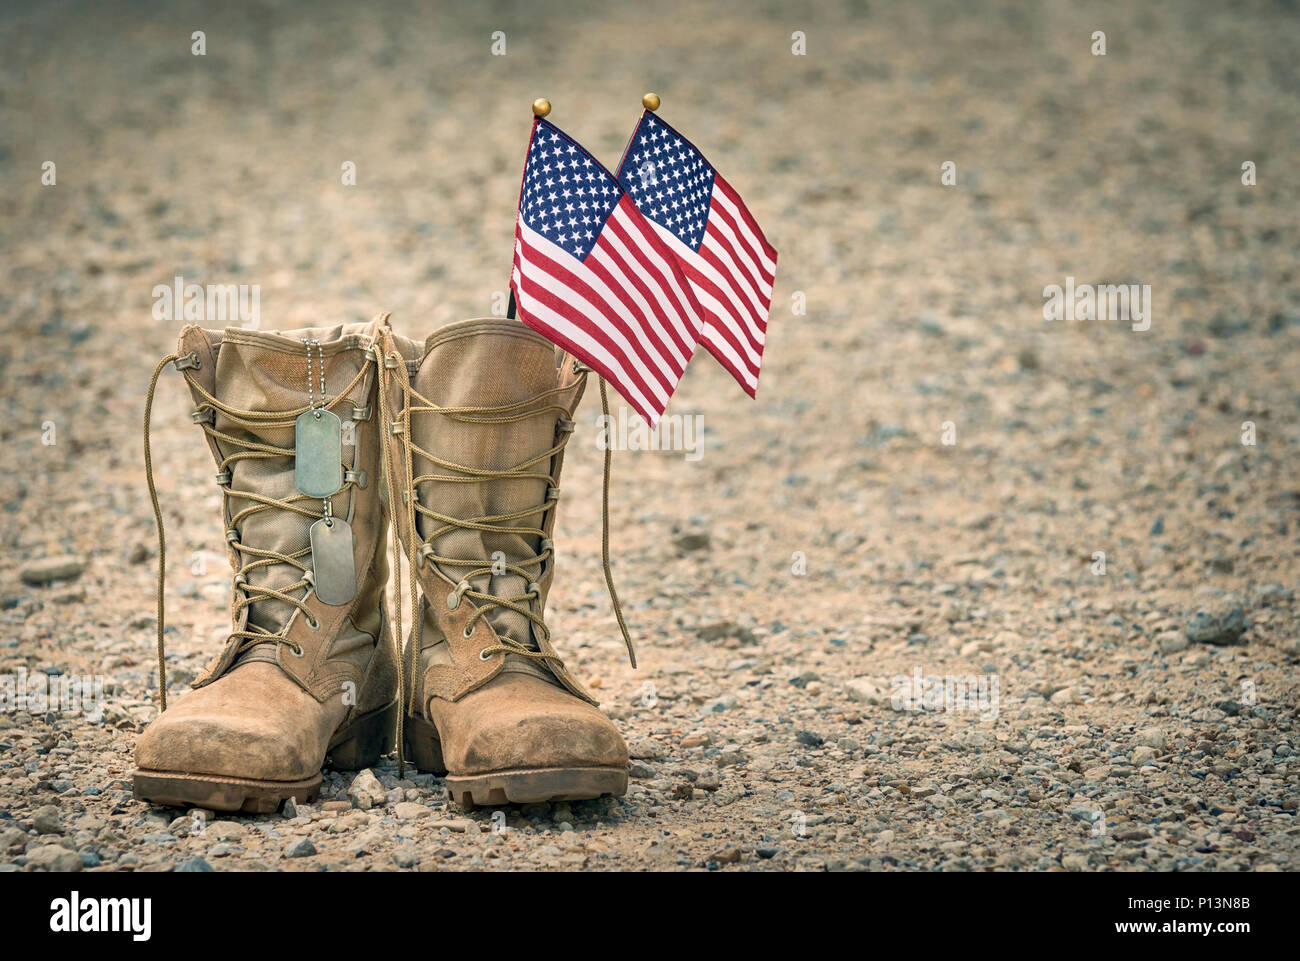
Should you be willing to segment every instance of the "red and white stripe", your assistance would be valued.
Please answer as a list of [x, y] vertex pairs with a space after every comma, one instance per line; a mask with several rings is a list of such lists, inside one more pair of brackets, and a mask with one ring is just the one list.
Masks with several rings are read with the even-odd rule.
[[733, 188], [715, 172], [707, 225], [698, 251], [692, 250], [669, 231], [651, 222], [661, 239], [672, 249], [706, 317], [700, 341], [751, 396], [756, 395], [778, 256]]
[[526, 225], [522, 216], [517, 219], [512, 284], [520, 320], [589, 365], [608, 381], [654, 426], [681, 378], [697, 342], [704, 342], [706, 319], [673, 256], [626, 195], [611, 212], [591, 252], [581, 261]]

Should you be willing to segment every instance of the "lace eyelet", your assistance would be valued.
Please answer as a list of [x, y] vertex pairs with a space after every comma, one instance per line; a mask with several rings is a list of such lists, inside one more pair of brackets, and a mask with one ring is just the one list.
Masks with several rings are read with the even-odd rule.
[[468, 626], [462, 631], [462, 636], [467, 639], [473, 636], [476, 626]]
[[320, 625], [319, 620], [308, 614], [306, 621], [309, 627], [313, 630], [317, 630]]
[[305, 653], [301, 645], [295, 643], [295, 644], [290, 645], [290, 651], [293, 656], [297, 658], [302, 658]]
[[485, 648], [480, 651], [479, 657], [481, 661], [486, 661], [490, 660], [491, 656], [490, 649]]

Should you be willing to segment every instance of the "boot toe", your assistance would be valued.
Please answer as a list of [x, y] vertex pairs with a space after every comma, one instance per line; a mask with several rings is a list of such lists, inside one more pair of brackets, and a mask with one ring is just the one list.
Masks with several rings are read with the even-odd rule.
[[[242, 667], [211, 684], [185, 694], [150, 724], [137, 740], [136, 759], [139, 769], [271, 781], [294, 781], [312, 777], [319, 773], [325, 749], [314, 724], [304, 723], [304, 717], [321, 706], [271, 665], [254, 663]], [[265, 700], [253, 692], [267, 683], [277, 688], [273, 700]], [[249, 677], [247, 671], [265, 677]]]
[[626, 768], [628, 757], [626, 744], [614, 724], [598, 708], [562, 689], [536, 678], [504, 676], [452, 705], [456, 710], [455, 723], [441, 726], [447, 768], [455, 774], [479, 774], [501, 771], [552, 768]]

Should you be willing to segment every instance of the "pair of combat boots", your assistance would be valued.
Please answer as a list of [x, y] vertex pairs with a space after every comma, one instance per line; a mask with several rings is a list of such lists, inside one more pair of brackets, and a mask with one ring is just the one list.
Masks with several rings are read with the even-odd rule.
[[[367, 768], [395, 748], [420, 770], [445, 776], [450, 798], [464, 806], [621, 796], [627, 785], [627, 747], [616, 728], [558, 658], [542, 615], [555, 570], [553, 535], [563, 454], [586, 382], [587, 368], [514, 319], [474, 319], [439, 329], [423, 346], [394, 334], [385, 314], [370, 323], [279, 332], [184, 328], [177, 352], [155, 368], [145, 414], [146, 464], [159, 533], [158, 633], [161, 712], [136, 743], [135, 796], [157, 804], [270, 813], [288, 798], [311, 802], [319, 790], [322, 766]], [[202, 428], [217, 465], [234, 586], [230, 637], [183, 697], [166, 706], [163, 603], [165, 543], [149, 448], [149, 418], [158, 377], [169, 363], [182, 372], [195, 402], [192, 418]], [[401, 637], [400, 552], [409, 564], [414, 625], [399, 657], [392, 640]], [[389, 517], [394, 527], [392, 562], [399, 580], [392, 625], [386, 610]]]

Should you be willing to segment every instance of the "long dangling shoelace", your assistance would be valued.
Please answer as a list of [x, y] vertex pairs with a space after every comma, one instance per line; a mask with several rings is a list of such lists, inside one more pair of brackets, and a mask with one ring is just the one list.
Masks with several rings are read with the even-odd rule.
[[[245, 609], [259, 602], [275, 598], [299, 609], [313, 628], [317, 623], [304, 601], [307, 589], [313, 585], [309, 546], [290, 555], [245, 544], [239, 540], [240, 524], [249, 517], [269, 510], [283, 510], [312, 520], [324, 518], [324, 509], [313, 510], [300, 505], [319, 500], [300, 493], [284, 500], [229, 487], [229, 478], [234, 464], [242, 460], [264, 460], [295, 457], [294, 449], [253, 442], [219, 431], [210, 420], [199, 422], [206, 435], [239, 449], [224, 457], [218, 466], [218, 477], [222, 479], [223, 513], [226, 499], [250, 501], [250, 505], [232, 514], [226, 540], [245, 561], [232, 577], [237, 598], [231, 613], [236, 625]], [[151, 414], [158, 380], [165, 366], [183, 358], [174, 353], [162, 359], [154, 369], [148, 389], [144, 419], [144, 454], [148, 486], [158, 534], [159, 552], [156, 597], [157, 619], [157, 644], [160, 710], [167, 710], [164, 601], [166, 556], [164, 524], [153, 473], [151, 446]], [[223, 403], [194, 381], [188, 370], [198, 365], [197, 354], [184, 355], [187, 365], [180, 370], [190, 388], [203, 399], [195, 412], [218, 411], [236, 425], [259, 429], [292, 428], [297, 417], [312, 408], [306, 407], [285, 411], [246, 411]], [[235, 657], [258, 645], [269, 643], [289, 645], [294, 656], [302, 656], [302, 649], [279, 634], [250, 623], [245, 629], [231, 631], [228, 637], [243, 639]], [[250, 571], [283, 563], [301, 570], [304, 576], [294, 583], [278, 589], [247, 583]], [[367, 372], [364, 364], [352, 381], [325, 409], [349, 395]], [[350, 476], [335, 496], [342, 495], [357, 484]]]
[[[555, 476], [540, 469], [564, 449], [573, 433], [569, 431], [551, 448], [508, 469], [476, 468], [445, 460], [413, 443], [411, 413], [441, 415], [464, 424], [508, 424], [556, 411], [567, 420], [568, 408], [546, 402], [573, 387], [555, 387], [525, 400], [509, 405], [444, 407], [431, 402], [399, 376], [403, 402], [398, 421], [393, 418], [385, 382], [380, 383], [380, 412], [384, 423], [399, 441], [408, 537], [406, 562], [411, 573], [411, 601], [416, 639], [409, 647], [412, 658], [417, 657], [422, 628], [415, 571], [428, 561], [446, 568], [467, 569], [446, 601], [453, 610], [465, 596], [479, 603], [465, 625], [465, 636], [471, 636], [476, 623], [494, 609], [508, 609], [525, 617], [549, 644], [550, 632], [541, 613], [533, 610], [532, 602], [541, 598], [536, 576], [555, 551], [544, 529], [546, 513], [557, 506], [558, 498], [548, 496], [542, 504], [511, 513], [462, 518], [443, 514], [419, 503], [415, 493], [422, 481], [473, 484], [516, 479], [546, 480], [548, 492], [558, 490]], [[524, 578], [529, 587], [524, 593], [508, 598], [472, 589], [470, 582], [476, 576], [494, 573], [491, 559], [450, 557], [439, 554], [433, 544], [441, 537], [458, 529], [539, 537], [541, 550], [534, 556], [504, 568]], [[636, 667], [635, 651], [613, 582], [609, 553], [609, 494], [612, 445], [605, 444], [602, 499], [602, 565], [612, 604], [632, 666]], [[555, 654], [533, 649], [505, 635], [498, 635], [497, 642], [480, 652], [481, 658], [501, 652], [563, 667], [563, 661]], [[416, 663], [409, 665], [410, 691], [407, 687], [405, 654], [399, 649], [399, 687], [402, 702], [398, 722], [399, 778], [404, 764], [403, 718], [413, 707]], [[414, 474], [414, 455], [422, 457], [450, 474]], [[384, 468], [391, 509], [396, 510], [393, 466], [385, 455]], [[380, 377], [389, 364], [403, 364], [401, 355], [384, 343]], [[440, 524], [426, 539], [418, 537], [417, 514]], [[402, 593], [398, 537], [394, 536], [393, 553], [399, 599]], [[603, 414], [608, 418], [609, 410], [604, 378], [599, 383]], [[535, 527], [506, 525], [536, 515]], [[395, 603], [398, 638], [401, 645], [400, 603]], [[585, 379], [588, 369], [575, 363], [575, 371]]]

